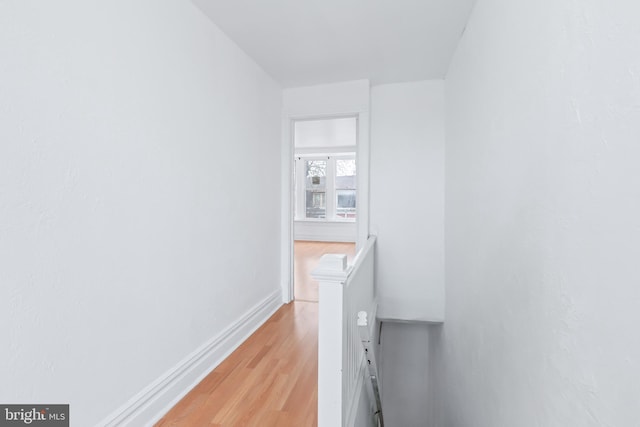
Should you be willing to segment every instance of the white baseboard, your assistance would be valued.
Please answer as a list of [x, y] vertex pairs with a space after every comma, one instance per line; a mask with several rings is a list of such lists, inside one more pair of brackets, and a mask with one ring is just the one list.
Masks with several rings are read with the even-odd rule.
[[295, 240], [300, 241], [307, 241], [330, 242], [351, 243], [355, 243], [356, 239], [352, 236], [348, 236], [333, 234], [335, 235], [329, 235], [325, 234], [320, 236], [315, 234], [295, 234]]
[[357, 222], [325, 221], [294, 221], [294, 240], [301, 240], [331, 242], [355, 242], [357, 238]]
[[160, 419], [181, 399], [268, 319], [282, 304], [282, 293], [278, 291], [256, 305], [243, 316], [218, 335], [204, 344], [155, 381], [149, 385], [97, 425], [103, 427], [130, 426], [151, 426]]

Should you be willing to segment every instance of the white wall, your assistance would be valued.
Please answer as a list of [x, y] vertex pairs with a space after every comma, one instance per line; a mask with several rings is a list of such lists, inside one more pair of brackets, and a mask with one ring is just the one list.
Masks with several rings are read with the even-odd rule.
[[378, 235], [376, 283], [380, 302], [380, 316], [390, 318], [443, 320], [444, 313], [444, 81], [423, 81], [419, 82], [374, 86], [371, 93], [372, 114], [371, 137], [371, 231]]
[[429, 328], [437, 328], [423, 323], [404, 323], [382, 322], [379, 365], [380, 381], [384, 420], [387, 425], [392, 426], [415, 427], [425, 427], [428, 417], [425, 402], [429, 400], [429, 386], [431, 382], [429, 364]]
[[285, 117], [294, 117], [315, 118], [340, 114], [351, 114], [357, 112], [368, 112], [370, 100], [370, 84], [367, 79], [293, 88], [288, 88], [283, 91], [283, 109]]
[[8, 0], [0, 2], [0, 278], [0, 322], [3, 337], [0, 346], [0, 400], [4, 403], [70, 403], [72, 425], [93, 425], [249, 311], [251, 307], [276, 293], [279, 302], [280, 138], [281, 89], [191, 4], [182, 0], [88, 2], [69, 0], [53, 2]]
[[581, 2], [569, 0], [516, 1], [479, 0], [447, 77], [446, 238], [447, 317], [443, 334], [445, 426], [505, 427], [518, 426], [639, 426], [638, 401], [640, 394], [640, 342], [637, 327], [640, 322], [640, 225], [640, 144], [640, 27], [637, 22], [640, 6], [638, 2], [597, 0]]
[[[309, 154], [317, 155], [323, 153], [331, 155], [337, 152], [354, 154], [357, 149], [357, 129], [358, 125], [356, 117], [338, 117], [338, 118], [315, 120], [301, 120], [293, 122], [294, 156]], [[329, 218], [323, 221], [300, 219], [294, 221], [294, 240], [334, 242], [355, 242], [357, 238], [357, 222], [348, 222], [332, 219], [328, 212]], [[304, 167], [297, 168], [295, 179], [299, 181], [296, 187], [297, 194], [294, 198], [296, 217], [304, 218], [305, 203], [304, 190], [306, 185], [304, 178]], [[327, 195], [327, 210], [332, 211]], [[327, 185], [334, 181], [328, 180]]]

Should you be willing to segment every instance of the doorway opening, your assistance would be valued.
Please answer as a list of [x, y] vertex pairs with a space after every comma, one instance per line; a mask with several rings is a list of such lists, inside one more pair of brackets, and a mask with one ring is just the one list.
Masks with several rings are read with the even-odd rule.
[[311, 278], [311, 274], [324, 254], [331, 253], [346, 253], [351, 260], [354, 255], [358, 232], [358, 165], [357, 160], [358, 120], [356, 116], [320, 118], [298, 120], [292, 122], [293, 143], [293, 184], [292, 189], [293, 249], [293, 299], [318, 302], [318, 283]]
[[329, 242], [307, 241], [298, 240], [294, 242], [294, 297], [296, 301], [318, 302], [318, 283], [311, 277], [311, 273], [317, 266], [321, 258], [324, 254], [333, 253], [347, 254], [348, 262], [352, 262], [355, 255], [355, 243], [343, 242]]

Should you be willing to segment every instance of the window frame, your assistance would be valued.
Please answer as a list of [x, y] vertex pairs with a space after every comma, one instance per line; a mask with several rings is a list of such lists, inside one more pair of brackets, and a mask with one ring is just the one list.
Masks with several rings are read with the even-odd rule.
[[[358, 173], [356, 152], [346, 152], [342, 153], [314, 153], [310, 154], [302, 153], [298, 153], [294, 156], [295, 184], [294, 190], [295, 194], [295, 202], [294, 221], [353, 223], [357, 222], [357, 214], [355, 218], [337, 217], [336, 165], [336, 160], [354, 160], [356, 163], [356, 207], [358, 202], [357, 177]], [[305, 162], [311, 160], [327, 160], [325, 187], [325, 218], [306, 218], [306, 177], [305, 175], [306, 167]]]

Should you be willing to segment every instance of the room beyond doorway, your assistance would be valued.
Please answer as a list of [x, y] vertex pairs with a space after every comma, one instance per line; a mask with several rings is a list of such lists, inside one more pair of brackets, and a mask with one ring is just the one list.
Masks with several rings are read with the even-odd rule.
[[294, 241], [294, 294], [295, 300], [304, 301], [318, 302], [318, 282], [312, 279], [311, 273], [316, 267], [321, 257], [325, 254], [333, 253], [346, 254], [349, 263], [352, 262], [355, 255], [355, 243], [306, 241], [298, 241]]
[[293, 278], [292, 295], [294, 300], [318, 302], [318, 283], [311, 278], [311, 274], [324, 254], [331, 253], [345, 253], [353, 257], [358, 239], [359, 201], [357, 164], [358, 136], [358, 115], [296, 119], [292, 121], [293, 177], [291, 198], [292, 202]]
[[358, 185], [357, 163], [358, 121], [357, 117], [340, 117], [309, 120], [297, 120], [293, 122], [293, 142], [294, 156], [293, 160], [294, 180], [292, 188], [294, 240], [352, 242], [357, 241], [357, 225]]

